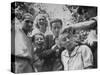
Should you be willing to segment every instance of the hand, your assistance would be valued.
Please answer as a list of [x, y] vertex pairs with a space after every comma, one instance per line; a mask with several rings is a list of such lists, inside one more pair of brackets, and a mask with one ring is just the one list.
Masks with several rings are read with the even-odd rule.
[[57, 50], [58, 48], [58, 46], [56, 44], [52, 46], [51, 50]]

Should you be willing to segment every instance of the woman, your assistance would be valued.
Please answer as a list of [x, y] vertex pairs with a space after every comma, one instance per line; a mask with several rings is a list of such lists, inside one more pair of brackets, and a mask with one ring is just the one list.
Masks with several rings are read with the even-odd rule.
[[36, 32], [40, 32], [44, 34], [44, 36], [47, 32], [48, 24], [48, 22], [49, 24], [48, 19], [46, 14], [38, 14], [35, 19], [34, 22], [34, 30], [32, 32], [32, 37]]

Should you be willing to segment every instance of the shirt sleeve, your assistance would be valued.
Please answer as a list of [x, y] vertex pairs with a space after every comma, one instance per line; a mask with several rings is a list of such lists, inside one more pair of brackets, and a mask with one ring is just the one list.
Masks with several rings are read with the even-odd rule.
[[84, 67], [85, 68], [86, 68], [93, 65], [93, 55], [90, 48], [87, 46], [83, 46], [81, 47], [82, 49], [82, 56]]
[[64, 66], [64, 59], [65, 61], [64, 56], [64, 50], [61, 54], [61, 61]]
[[68, 64], [67, 65], [69, 58], [68, 57], [68, 53], [67, 55], [66, 50], [64, 50], [61, 54], [61, 61], [64, 67], [64, 71], [66, 68], [67, 70]]

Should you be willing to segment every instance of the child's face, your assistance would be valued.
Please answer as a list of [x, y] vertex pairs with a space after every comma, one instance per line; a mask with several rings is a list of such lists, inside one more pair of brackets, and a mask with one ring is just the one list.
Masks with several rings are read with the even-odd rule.
[[43, 46], [45, 41], [43, 36], [38, 34], [36, 35], [35, 36], [35, 44], [38, 46]]
[[52, 23], [52, 29], [51, 29], [53, 33], [55, 36], [59, 36], [60, 31], [62, 27], [61, 23], [59, 22], [54, 22], [56, 23]]

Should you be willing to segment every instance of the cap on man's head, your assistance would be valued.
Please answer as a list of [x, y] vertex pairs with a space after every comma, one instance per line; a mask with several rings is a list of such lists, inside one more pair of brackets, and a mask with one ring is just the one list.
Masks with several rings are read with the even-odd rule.
[[61, 26], [63, 24], [61, 19], [57, 18], [52, 20], [51, 19], [50, 25], [52, 28], [52, 23], [59, 22], [60, 22]]
[[25, 13], [22, 18], [24, 20], [29, 20], [33, 21], [33, 16], [29, 13]]

